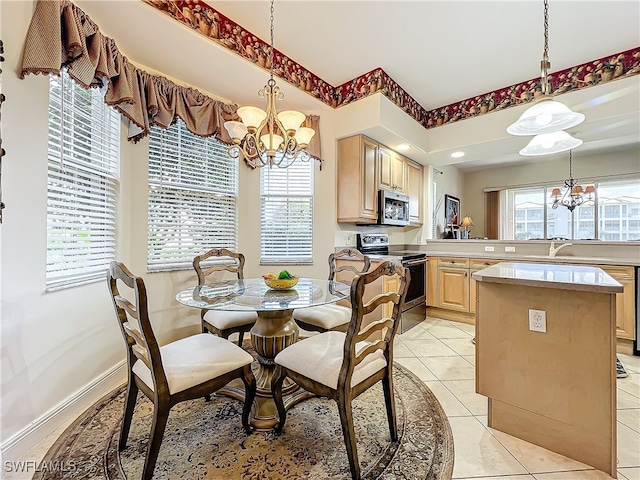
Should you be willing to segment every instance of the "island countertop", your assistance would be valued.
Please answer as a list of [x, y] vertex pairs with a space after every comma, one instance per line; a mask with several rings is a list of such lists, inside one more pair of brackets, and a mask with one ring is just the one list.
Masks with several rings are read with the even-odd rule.
[[623, 286], [599, 267], [535, 263], [522, 263], [502, 262], [471, 274], [472, 278], [480, 282], [484, 282], [531, 286], [545, 288], [606, 293], [623, 293]]

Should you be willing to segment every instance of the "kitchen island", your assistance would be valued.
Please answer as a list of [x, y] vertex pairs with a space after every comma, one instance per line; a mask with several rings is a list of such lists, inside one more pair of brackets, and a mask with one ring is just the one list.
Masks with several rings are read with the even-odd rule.
[[476, 392], [489, 397], [488, 422], [489, 426], [597, 468], [616, 478], [616, 307], [615, 294], [622, 292], [622, 285], [598, 267], [548, 264], [510, 263], [502, 262], [472, 274], [476, 284]]

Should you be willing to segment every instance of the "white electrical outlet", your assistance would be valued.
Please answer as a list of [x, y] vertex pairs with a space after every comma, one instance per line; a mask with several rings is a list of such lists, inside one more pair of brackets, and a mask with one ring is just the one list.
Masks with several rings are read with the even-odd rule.
[[529, 329], [532, 331], [546, 333], [546, 312], [541, 310], [537, 310], [529, 309]]
[[485, 246], [484, 249], [485, 252], [492, 252], [496, 249], [492, 246]]
[[351, 233], [347, 233], [346, 238], [346, 242], [347, 246], [352, 246], [353, 236], [353, 234]]
[[504, 246], [505, 252], [512, 252], [510, 253], [516, 252], [516, 247], [512, 246]]

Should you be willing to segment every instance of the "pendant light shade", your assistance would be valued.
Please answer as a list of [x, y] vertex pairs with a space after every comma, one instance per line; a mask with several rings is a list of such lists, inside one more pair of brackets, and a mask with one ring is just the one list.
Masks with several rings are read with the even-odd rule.
[[520, 150], [520, 155], [527, 156], [536, 156], [557, 153], [573, 149], [583, 144], [583, 140], [575, 138], [563, 131], [554, 132], [538, 135], [532, 138], [532, 139], [526, 147]]
[[[548, 55], [548, 11], [549, 7], [548, 0], [544, 0], [544, 47], [542, 59], [540, 66], [541, 72], [540, 87], [543, 95], [535, 103], [522, 114], [518, 120], [507, 128], [508, 134], [519, 136], [547, 134], [564, 130], [584, 122], [585, 117], [583, 114], [574, 112], [563, 104], [554, 100], [551, 95], [552, 86], [549, 80], [548, 72], [551, 67]], [[535, 155], [542, 155], [546, 153], [535, 153]]]
[[577, 125], [583, 122], [585, 118], [583, 114], [574, 112], [563, 104], [554, 100], [550, 96], [537, 102], [523, 113], [518, 120], [507, 128], [507, 132], [512, 135], [520, 136], [545, 134], [563, 130]]

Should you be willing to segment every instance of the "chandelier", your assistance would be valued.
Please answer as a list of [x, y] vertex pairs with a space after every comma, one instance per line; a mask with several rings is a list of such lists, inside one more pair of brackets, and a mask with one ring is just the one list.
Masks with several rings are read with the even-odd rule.
[[569, 163], [570, 177], [564, 181], [566, 189], [563, 195], [560, 188], [553, 188], [551, 195], [553, 202], [551, 206], [554, 209], [561, 205], [567, 207], [571, 213], [574, 209], [585, 202], [594, 201], [596, 191], [594, 186], [590, 185], [583, 189], [583, 187], [578, 184], [578, 180], [572, 177], [572, 153], [570, 149], [569, 154]]
[[284, 111], [277, 113], [275, 104], [276, 98], [282, 100], [284, 95], [276, 84], [273, 73], [274, 57], [274, 0], [271, 0], [270, 21], [270, 50], [269, 54], [270, 72], [270, 78], [264, 88], [257, 93], [260, 98], [266, 98], [266, 111], [254, 106], [245, 106], [237, 109], [237, 113], [243, 122], [233, 121], [226, 121], [224, 125], [234, 143], [229, 149], [229, 153], [232, 158], [239, 158], [240, 154], [253, 168], [260, 168], [265, 166], [287, 168], [298, 158], [308, 161], [310, 157], [306, 149], [315, 132], [312, 128], [300, 127], [306, 118], [305, 114], [292, 110]]
[[508, 133], [514, 135], [529, 135], [548, 134], [566, 129], [577, 125], [583, 122], [585, 118], [583, 114], [574, 112], [562, 103], [555, 101], [551, 95], [548, 73], [551, 66], [548, 55], [548, 0], [544, 0], [544, 44], [543, 57], [541, 63], [541, 82], [542, 96], [536, 100], [534, 105], [522, 114], [518, 120], [507, 128]]

